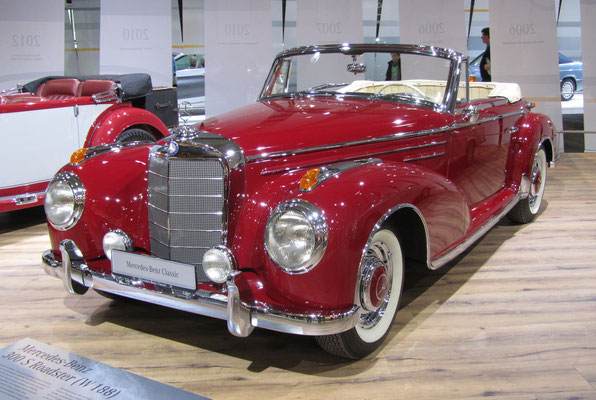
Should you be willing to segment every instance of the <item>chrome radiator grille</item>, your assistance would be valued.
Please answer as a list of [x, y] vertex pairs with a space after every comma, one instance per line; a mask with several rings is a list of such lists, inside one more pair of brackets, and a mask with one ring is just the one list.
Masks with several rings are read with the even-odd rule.
[[202, 257], [206, 250], [222, 243], [225, 226], [225, 169], [218, 158], [169, 158], [157, 153], [152, 153], [149, 160], [148, 195], [149, 229], [151, 253], [159, 258], [195, 265], [198, 283], [208, 281], [201, 266]]

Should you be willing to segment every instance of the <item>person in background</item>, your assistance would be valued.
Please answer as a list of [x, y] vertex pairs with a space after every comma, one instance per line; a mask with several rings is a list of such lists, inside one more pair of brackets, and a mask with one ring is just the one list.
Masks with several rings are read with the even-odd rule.
[[481, 37], [482, 41], [486, 44], [486, 49], [481, 59], [480, 66], [480, 72], [482, 81], [487, 82], [491, 82], [491, 74], [490, 51], [490, 35], [489, 28], [487, 27], [481, 30]]
[[386, 74], [386, 81], [393, 80], [401, 80], [401, 62], [399, 53], [391, 53], [392, 60], [388, 62], [388, 66]]

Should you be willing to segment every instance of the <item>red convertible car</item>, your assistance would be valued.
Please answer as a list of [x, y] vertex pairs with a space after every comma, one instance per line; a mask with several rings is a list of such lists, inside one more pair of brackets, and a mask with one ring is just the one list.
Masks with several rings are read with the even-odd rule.
[[[52, 246], [42, 257], [46, 272], [62, 279], [69, 293], [84, 294], [89, 287], [111, 298], [131, 298], [225, 320], [232, 335], [248, 336], [255, 327], [314, 337], [326, 351], [347, 358], [362, 358], [375, 350], [389, 333], [398, 308], [406, 269], [422, 265], [434, 271], [456, 258], [506, 215], [518, 223], [530, 222], [539, 214], [548, 168], [557, 157], [553, 124], [547, 116], [531, 112], [532, 105], [523, 99], [516, 83], [469, 83], [466, 77], [467, 58], [449, 49], [411, 45], [340, 45], [304, 46], [278, 54], [257, 103], [208, 119], [198, 126], [175, 128], [170, 136], [155, 144], [109, 145], [84, 149], [51, 180], [45, 201]], [[400, 54], [400, 80], [385, 81], [391, 53]]]
[[163, 122], [151, 112], [139, 107], [152, 92], [151, 76], [144, 74], [128, 74], [79, 77], [46, 77], [29, 83], [14, 91], [0, 94], [0, 128], [3, 133], [3, 145], [0, 151], [0, 160], [3, 178], [0, 184], [0, 213], [44, 204], [44, 192], [54, 173], [66, 162], [75, 149], [109, 143], [159, 139], [170, 134]]

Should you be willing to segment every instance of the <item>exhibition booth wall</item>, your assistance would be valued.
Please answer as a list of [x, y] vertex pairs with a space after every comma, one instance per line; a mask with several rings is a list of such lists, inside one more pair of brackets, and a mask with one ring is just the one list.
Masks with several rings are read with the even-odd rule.
[[[254, 101], [268, 72], [273, 55], [282, 50], [299, 45], [345, 42], [417, 43], [453, 48], [472, 59], [482, 53], [485, 47], [480, 38], [481, 29], [490, 25], [493, 80], [518, 82], [526, 99], [536, 103], [538, 111], [547, 113], [561, 131], [563, 127], [557, 59], [558, 50], [574, 60], [581, 60], [582, 45], [587, 46], [595, 28], [580, 21], [594, 21], [594, 6], [590, 1], [572, 0], [511, 1], [430, 0], [423, 3], [411, 0], [330, 0], [325, 2], [280, 0], [241, 1], [165, 0], [120, 2], [116, 0], [77, 0], [67, 1], [53, 0], [40, 4], [33, 0], [19, 1], [1, 0], [2, 8], [0, 34], [8, 38], [0, 52], [0, 89], [7, 89], [45, 75], [76, 75], [139, 72], [150, 73], [155, 87], [172, 85], [172, 53], [195, 54], [205, 60], [205, 115], [209, 117]], [[594, 63], [592, 54], [586, 50], [584, 58], [584, 92], [579, 94], [579, 114], [586, 106], [585, 131], [594, 131], [593, 112], [588, 112], [594, 105]], [[596, 151], [596, 135], [586, 135], [585, 150]]]

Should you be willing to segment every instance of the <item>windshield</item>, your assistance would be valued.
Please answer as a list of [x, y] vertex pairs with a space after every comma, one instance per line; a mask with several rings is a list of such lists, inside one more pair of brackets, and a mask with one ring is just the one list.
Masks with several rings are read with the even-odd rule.
[[445, 58], [398, 50], [396, 45], [384, 51], [363, 51], [353, 49], [345, 53], [339, 50], [332, 52], [327, 48], [327, 52], [314, 50], [300, 54], [282, 54], [275, 61], [260, 98], [308, 95], [341, 96], [346, 95], [400, 102], [431, 108], [446, 108], [449, 98], [446, 94], [453, 60]]

